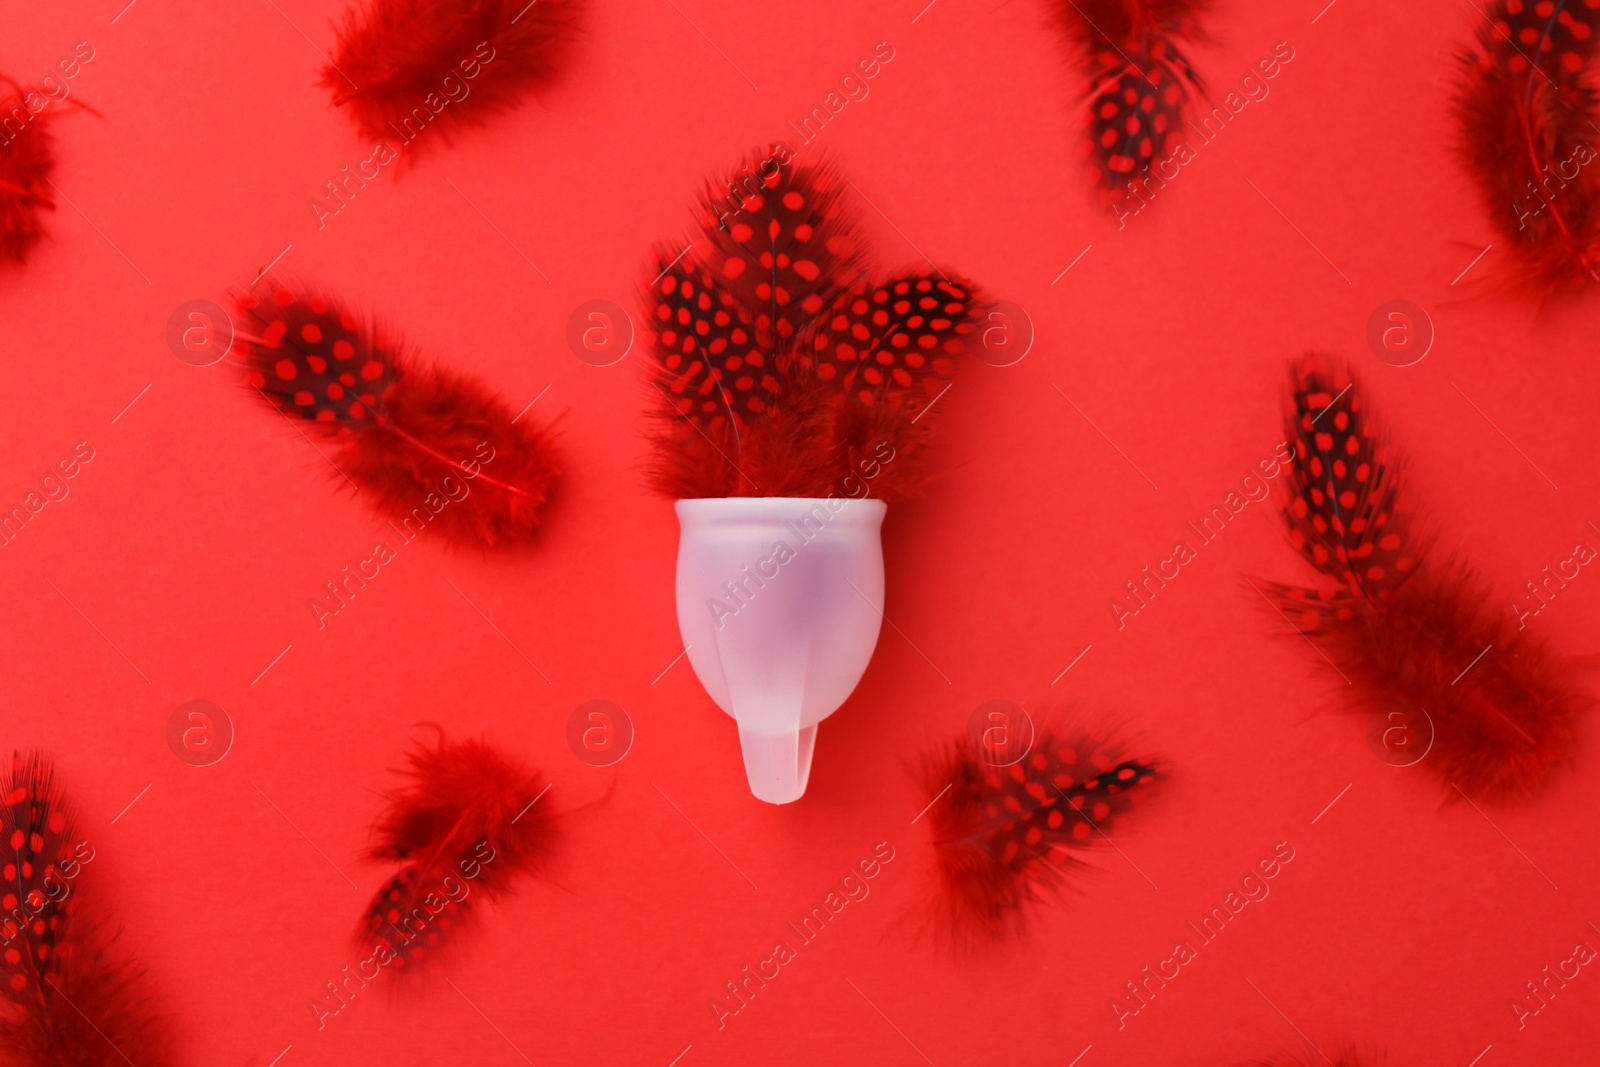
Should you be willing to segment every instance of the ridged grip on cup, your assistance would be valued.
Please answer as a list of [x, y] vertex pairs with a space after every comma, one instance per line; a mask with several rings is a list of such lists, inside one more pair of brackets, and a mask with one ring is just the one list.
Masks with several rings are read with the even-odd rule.
[[880, 529], [887, 507], [882, 501], [839, 498], [715, 498], [678, 500], [676, 507], [681, 529], [676, 592], [679, 625], [691, 664], [711, 699], [736, 719], [751, 792], [769, 803], [789, 803], [803, 795], [808, 780], [817, 723], [838, 708], [854, 690], [869, 663], [881, 628], [884, 584]]

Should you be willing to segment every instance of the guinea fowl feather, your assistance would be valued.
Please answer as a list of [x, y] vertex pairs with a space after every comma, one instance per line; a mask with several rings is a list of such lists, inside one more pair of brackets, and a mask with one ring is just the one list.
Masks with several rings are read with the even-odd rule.
[[1164, 773], [1154, 758], [1129, 756], [1121, 743], [1078, 726], [1040, 724], [1022, 753], [992, 749], [980, 738], [964, 736], [927, 759], [920, 781], [932, 802], [927, 810], [941, 889], [936, 910], [938, 933], [957, 944], [997, 938], [1025, 924], [1040, 905], [1059, 896], [1072, 875], [1087, 867], [1084, 858], [1105, 845], [1133, 809], [1151, 794]]
[[1504, 802], [1532, 794], [1575, 752], [1579, 720], [1591, 701], [1574, 680], [1572, 667], [1552, 653], [1543, 640], [1493, 603], [1487, 586], [1465, 563], [1439, 556], [1405, 485], [1404, 473], [1363, 385], [1329, 360], [1312, 354], [1292, 369], [1288, 434], [1295, 447], [1284, 517], [1292, 543], [1322, 580], [1316, 587], [1263, 583], [1259, 588], [1350, 684], [1349, 707], [1369, 715], [1391, 707], [1425, 712], [1433, 738], [1422, 763], [1469, 798]]
[[418, 744], [408, 755], [405, 787], [395, 792], [376, 821], [372, 857], [399, 865], [373, 897], [358, 926], [357, 943], [364, 949], [378, 948], [378, 962], [404, 970], [430, 966], [448, 954], [477, 915], [483, 900], [503, 900], [523, 881], [543, 868], [557, 835], [541, 778], [481, 740], [449, 741], [441, 734], [434, 745]]
[[340, 475], [373, 496], [378, 507], [403, 525], [437, 529], [456, 540], [490, 546], [523, 544], [533, 540], [558, 476], [549, 434], [514, 416], [509, 407], [463, 374], [425, 364], [383, 329], [321, 295], [279, 285], [263, 285], [240, 302], [247, 385], [278, 410], [336, 445], [330, 461]]
[[828, 165], [799, 166], [774, 157], [744, 166], [727, 183], [726, 195], [710, 188], [702, 200], [699, 231], [686, 248], [660, 247], [654, 257], [645, 302], [658, 403], [651, 435], [655, 448], [652, 482], [673, 498], [745, 496], [873, 496], [893, 501], [916, 494], [927, 475], [923, 456], [931, 438], [930, 409], [948, 387], [982, 307], [974, 286], [936, 270], [914, 270], [880, 279], [868, 272], [865, 251], [845, 202], [846, 181]]
[[142, 967], [118, 950], [103, 896], [104, 887], [87, 868], [96, 856], [94, 846], [82, 836], [71, 808], [56, 781], [52, 764], [42, 756], [14, 754], [0, 782], [0, 987], [0, 1067], [118, 1067], [132, 1061], [142, 1067], [161, 1067], [174, 1062], [165, 1022], [152, 1005], [149, 980]]
[[1508, 285], [1542, 299], [1600, 282], [1600, 169], [1592, 166], [1600, 139], [1600, 99], [1592, 67], [1600, 42], [1600, 5], [1589, 0], [1494, 0], [1482, 9], [1476, 47], [1462, 51], [1454, 103], [1459, 153], [1478, 189], [1500, 244], [1510, 249], [1514, 265], [1504, 277]]

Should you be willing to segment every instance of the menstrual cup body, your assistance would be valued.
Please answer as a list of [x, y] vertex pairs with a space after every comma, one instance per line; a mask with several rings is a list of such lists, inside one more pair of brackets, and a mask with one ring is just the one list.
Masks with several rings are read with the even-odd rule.
[[681, 499], [676, 505], [681, 531], [677, 573], [677, 605], [680, 630], [693, 668], [712, 700], [737, 720], [749, 784], [759, 800], [786, 804], [804, 795], [818, 723], [850, 696], [869, 663], [881, 627], [884, 584], [880, 528], [887, 506], [879, 500], [752, 498]]

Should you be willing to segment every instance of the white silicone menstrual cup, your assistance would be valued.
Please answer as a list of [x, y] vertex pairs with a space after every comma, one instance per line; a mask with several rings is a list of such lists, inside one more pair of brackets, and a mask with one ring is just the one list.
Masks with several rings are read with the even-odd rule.
[[709, 696], [737, 721], [748, 782], [756, 798], [778, 805], [800, 799], [807, 785], [818, 724], [850, 696], [871, 659], [883, 619], [884, 581], [880, 528], [888, 506], [878, 499], [742, 497], [679, 500], [675, 505], [681, 529], [676, 586], [678, 619], [690, 662]]

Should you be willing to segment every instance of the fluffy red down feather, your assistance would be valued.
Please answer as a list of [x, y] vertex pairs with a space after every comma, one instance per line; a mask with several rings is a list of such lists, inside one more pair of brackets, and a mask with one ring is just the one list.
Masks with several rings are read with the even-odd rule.
[[1571, 666], [1554, 656], [1533, 630], [1521, 629], [1464, 562], [1435, 556], [1401, 484], [1402, 469], [1362, 385], [1331, 360], [1312, 355], [1293, 368], [1287, 431], [1295, 447], [1284, 514], [1291, 540], [1324, 581], [1314, 588], [1265, 583], [1259, 587], [1351, 686], [1349, 706], [1368, 715], [1388, 707], [1422, 708], [1431, 722], [1434, 739], [1422, 763], [1470, 798], [1504, 802], [1531, 794], [1574, 754], [1580, 718], [1592, 701], [1576, 684]]
[[31, 116], [29, 121], [19, 131], [0, 126], [0, 264], [7, 260], [21, 262], [44, 231], [40, 211], [55, 209], [53, 190], [48, 181], [54, 165], [52, 116], [47, 110], [34, 114], [24, 104], [24, 91], [14, 80], [0, 74], [0, 116], [10, 116], [15, 110]]
[[660, 247], [652, 262], [645, 300], [658, 402], [652, 434], [655, 450], [652, 480], [660, 491], [673, 498], [743, 496], [872, 496], [893, 501], [917, 494], [929, 474], [925, 457], [934, 421], [926, 416], [948, 387], [982, 308], [975, 286], [937, 270], [917, 269], [878, 280], [866, 273], [864, 253], [843, 198], [847, 182], [827, 165], [797, 165], [777, 153], [750, 163], [703, 197], [697, 237], [687, 248]]
[[321, 295], [279, 286], [263, 286], [240, 302], [247, 384], [286, 415], [308, 421], [308, 428], [333, 440], [338, 449], [329, 459], [343, 476], [375, 496], [378, 507], [402, 523], [415, 515], [422, 528], [436, 528], [458, 540], [492, 546], [529, 542], [539, 527], [543, 505], [558, 481], [550, 438], [462, 374], [425, 365], [380, 327], [364, 321]]
[[118, 1067], [132, 1061], [142, 1067], [161, 1067], [174, 1062], [164, 1021], [157, 1016], [149, 1000], [149, 982], [142, 968], [115, 950], [101, 887], [89, 867], [95, 856], [94, 846], [83, 837], [44, 757], [13, 755], [0, 782], [0, 931], [0, 1067]]
[[1068, 874], [1086, 866], [1083, 857], [1107, 844], [1111, 833], [1165, 774], [1155, 759], [1128, 756], [1120, 743], [1075, 726], [1040, 724], [1020, 760], [1012, 752], [995, 753], [980, 740], [966, 735], [926, 761], [920, 781], [932, 803], [927, 813], [941, 888], [935, 911], [938, 934], [959, 943], [998, 937], [1026, 923], [1034, 907], [1057, 896], [1068, 884]]
[[1205, 88], [1186, 55], [1189, 44], [1201, 38], [1200, 23], [1210, 0], [1050, 0], [1051, 6], [1077, 55], [1087, 81], [1087, 128], [1083, 153], [1096, 161], [1090, 173], [1110, 198], [1118, 196], [1165, 156], [1168, 139], [1180, 139], [1188, 102]]
[[391, 955], [380, 961], [405, 970], [430, 965], [450, 950], [484, 900], [498, 900], [509, 894], [522, 879], [541, 870], [556, 839], [556, 827], [539, 774], [523, 769], [482, 740], [447, 741], [441, 733], [434, 745], [418, 745], [409, 753], [405, 787], [393, 794], [376, 822], [373, 858], [394, 861], [400, 866], [373, 898], [362, 918], [356, 939], [364, 950], [384, 943]]
[[557, 72], [583, 8], [579, 0], [367, 0], [347, 12], [331, 62], [322, 72], [321, 83], [333, 93], [336, 105], [349, 105], [362, 132], [371, 138], [411, 141], [426, 127], [436, 125], [448, 134], [510, 108]]
[[1463, 51], [1455, 103], [1459, 150], [1503, 244], [1511, 249], [1517, 268], [1506, 281], [1541, 298], [1600, 281], [1600, 167], [1593, 165], [1600, 142], [1600, 93], [1595, 86], [1593, 63], [1600, 46], [1600, 6], [1590, 3], [1536, 3], [1531, 0], [1493, 0], [1481, 13], [1477, 48]]

